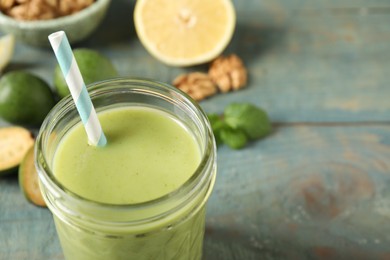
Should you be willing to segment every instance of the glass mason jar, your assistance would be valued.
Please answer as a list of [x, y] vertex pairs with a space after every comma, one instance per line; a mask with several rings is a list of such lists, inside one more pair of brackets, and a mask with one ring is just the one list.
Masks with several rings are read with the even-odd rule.
[[123, 259], [201, 259], [205, 220], [205, 204], [213, 187], [216, 174], [216, 147], [213, 135], [206, 115], [198, 105], [179, 90], [166, 84], [151, 80], [119, 78], [95, 83], [89, 87], [89, 92], [97, 112], [108, 109], [126, 106], [149, 107], [167, 112], [184, 125], [194, 137], [198, 144], [201, 155], [201, 162], [193, 176], [179, 188], [160, 198], [143, 203], [124, 205], [115, 205], [100, 203], [83, 198], [72, 192], [59, 183], [52, 170], [53, 160], [59, 143], [66, 133], [81, 120], [70, 96], [61, 100], [48, 115], [40, 129], [35, 148], [35, 163], [38, 170], [41, 190], [44, 198], [53, 215], [60, 242], [66, 259], [76, 260]]

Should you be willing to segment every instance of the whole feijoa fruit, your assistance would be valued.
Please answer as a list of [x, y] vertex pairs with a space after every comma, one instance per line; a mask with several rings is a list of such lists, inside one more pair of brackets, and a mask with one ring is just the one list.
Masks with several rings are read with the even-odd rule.
[[11, 123], [24, 125], [39, 126], [43, 121], [49, 111], [55, 104], [55, 99], [52, 91], [48, 84], [44, 80], [37, 76], [27, 72], [21, 71], [15, 71], [5, 74], [0, 80], [0, 117]]
[[[83, 48], [79, 49], [75, 49], [73, 52], [85, 84], [87, 85], [94, 82], [103, 80], [119, 76], [113, 64], [109, 59], [98, 52], [94, 50]], [[66, 97], [70, 92], [62, 72], [58, 64], [54, 71], [54, 84], [58, 93], [60, 97]]]

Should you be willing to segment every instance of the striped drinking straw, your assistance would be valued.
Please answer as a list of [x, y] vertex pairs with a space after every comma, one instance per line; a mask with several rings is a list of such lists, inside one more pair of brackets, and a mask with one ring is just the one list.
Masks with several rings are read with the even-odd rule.
[[54, 33], [53, 33], [48, 37], [57, 59], [70, 91], [85, 128], [88, 138], [90, 144], [96, 146], [105, 146], [107, 142], [106, 138], [103, 132], [94, 107], [89, 96], [88, 92], [81, 74], [66, 35], [64, 31], [59, 31]]

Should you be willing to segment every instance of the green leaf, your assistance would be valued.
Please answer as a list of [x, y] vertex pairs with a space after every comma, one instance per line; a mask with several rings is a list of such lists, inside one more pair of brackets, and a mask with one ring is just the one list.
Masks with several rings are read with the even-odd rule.
[[248, 138], [253, 139], [259, 139], [271, 133], [272, 129], [267, 113], [263, 109], [259, 108], [252, 104], [248, 103], [233, 103], [225, 108], [224, 115], [225, 122], [233, 129], [239, 129], [245, 132]]
[[233, 149], [238, 149], [242, 148], [247, 144], [248, 140], [246, 135], [243, 131], [239, 129], [227, 128], [222, 128], [220, 132], [220, 136], [222, 141], [226, 144]]
[[207, 116], [210, 122], [211, 126], [217, 122], [222, 121], [221, 117], [219, 117], [221, 116], [215, 113], [209, 113], [211, 114], [207, 114]]
[[218, 114], [210, 114], [206, 115], [208, 116], [213, 132], [217, 145], [220, 145], [222, 142], [221, 138], [220, 133], [223, 128], [228, 127], [228, 126]]

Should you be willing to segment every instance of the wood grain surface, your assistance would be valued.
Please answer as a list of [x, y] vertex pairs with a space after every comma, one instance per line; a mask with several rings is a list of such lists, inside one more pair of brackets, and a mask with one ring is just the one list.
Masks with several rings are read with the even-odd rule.
[[[208, 112], [222, 112], [224, 107], [232, 102], [251, 102], [267, 110], [275, 127], [272, 135], [241, 150], [235, 151], [223, 146], [218, 149], [218, 175], [216, 185], [208, 204], [204, 254], [206, 260], [231, 259], [390, 259], [390, 58], [390, 2], [383, 0], [342, 0], [320, 1], [298, 0], [236, 0], [237, 26], [233, 39], [225, 53], [236, 53], [242, 57], [248, 68], [250, 80], [247, 88], [237, 92], [219, 95], [199, 103]], [[63, 259], [50, 211], [34, 207], [23, 198], [15, 175], [0, 178], [0, 259]], [[114, 0], [100, 29], [87, 40], [74, 46], [92, 48], [110, 57], [122, 76], [149, 77], [170, 83], [179, 73], [196, 70], [207, 70], [207, 65], [188, 68], [174, 68], [162, 64], [150, 56], [137, 39], [132, 20], [134, 1]], [[8, 71], [23, 69], [37, 74], [52, 84], [55, 59], [51, 49], [39, 49], [18, 43]], [[0, 126], [7, 126], [6, 122], [0, 120]]]

